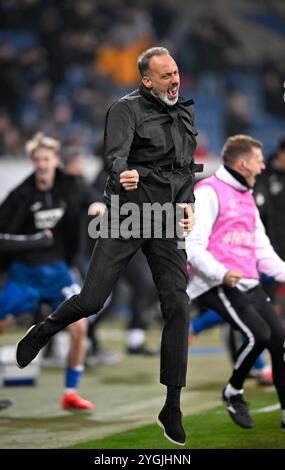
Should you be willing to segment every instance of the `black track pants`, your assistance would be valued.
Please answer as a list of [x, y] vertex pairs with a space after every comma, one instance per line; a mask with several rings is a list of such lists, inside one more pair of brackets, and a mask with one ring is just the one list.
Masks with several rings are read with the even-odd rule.
[[246, 292], [242, 292], [236, 288], [230, 288], [223, 285], [214, 288], [202, 295], [197, 300], [202, 308], [211, 308], [220, 313], [223, 318], [244, 335], [245, 340], [238, 352], [230, 382], [234, 388], [241, 389], [249, 371], [260, 354], [266, 347], [269, 351], [271, 356], [273, 373], [273, 378], [279, 397], [282, 409], [285, 409], [285, 363], [284, 359], [285, 347], [285, 330], [269, 299], [260, 285]]

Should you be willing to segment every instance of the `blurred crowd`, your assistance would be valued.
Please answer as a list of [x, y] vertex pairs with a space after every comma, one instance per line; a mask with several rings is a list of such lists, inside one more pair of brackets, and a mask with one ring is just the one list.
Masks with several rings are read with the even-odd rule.
[[[66, 151], [61, 153], [63, 171], [76, 179], [83, 180], [84, 169], [81, 158], [84, 153], [95, 154], [102, 160], [102, 141], [106, 112], [115, 99], [135, 88], [139, 82], [136, 60], [140, 52], [153, 45], [164, 45], [174, 54], [180, 67], [182, 93], [195, 98], [199, 133], [196, 159], [208, 160], [219, 154], [221, 144], [228, 136], [241, 133], [250, 134], [263, 140], [266, 149], [266, 139], [270, 138], [276, 148], [278, 143], [277, 132], [282, 129], [284, 135], [285, 103], [283, 97], [285, 90], [285, 57], [276, 49], [276, 54], [271, 56], [261, 52], [264, 44], [255, 44], [257, 54], [250, 55], [247, 50], [247, 39], [243, 29], [239, 30], [216, 9], [199, 9], [194, 1], [144, 0], [2, 0], [0, 4], [0, 156], [20, 156], [24, 154], [25, 143], [39, 131], [58, 140]], [[147, 346], [145, 342], [145, 332], [152, 320], [161, 318], [150, 274], [143, 259], [137, 258], [126, 273], [122, 282], [116, 288], [100, 316], [88, 324], [89, 352], [85, 363], [92, 367], [100, 361], [104, 363], [117, 363], [121, 358], [104, 350], [97, 337], [98, 324], [120, 305], [127, 305], [129, 318], [125, 341], [127, 354], [157, 355], [158, 351]], [[258, 187], [258, 206], [266, 215], [269, 227], [283, 227], [284, 211], [280, 201], [284, 199], [284, 137], [274, 155], [269, 161], [269, 169]], [[275, 36], [275, 44], [285, 42], [285, 7], [273, 8], [280, 2], [263, 0], [264, 24]], [[91, 247], [86, 235], [87, 221], [84, 217], [77, 232], [78, 248], [73, 250], [74, 259], [68, 261], [80, 279], [84, 277]], [[90, 188], [93, 200], [100, 200], [106, 178], [103, 169]], [[279, 289], [269, 281], [266, 286], [272, 288], [277, 308], [284, 314], [284, 285]], [[54, 364], [56, 345], [46, 352], [45, 362]], [[258, 18], [244, 18], [238, 21], [254, 23]], [[46, 315], [42, 304], [37, 315]], [[278, 242], [285, 240], [282, 234], [277, 233]]]
[[[102, 137], [104, 118], [108, 108], [115, 98], [137, 86], [139, 79], [135, 60], [141, 51], [154, 44], [163, 44], [175, 54], [181, 70], [182, 89], [187, 93], [195, 92], [205, 76], [209, 90], [209, 76], [218, 78], [225, 77], [228, 71], [255, 69], [262, 73], [264, 110], [285, 119], [285, 107], [280, 94], [285, 73], [284, 60], [275, 61], [256, 53], [256, 61], [247, 58], [243, 32], [238, 35], [230, 20], [214, 9], [197, 12], [195, 2], [173, 2], [169, 0], [73, 0], [2, 0], [0, 7], [0, 155], [22, 155], [26, 140], [39, 130], [60, 140], [65, 144], [87, 149], [93, 153]], [[248, 111], [248, 99], [242, 91], [231, 85], [225, 92], [223, 138], [235, 132], [243, 132], [250, 128], [250, 119]], [[282, 9], [274, 10], [274, 2], [263, 2], [263, 6], [273, 12], [285, 29], [285, 11], [282, 19]], [[204, 150], [208, 131], [200, 125], [202, 133], [200, 154], [211, 153], [211, 149]]]

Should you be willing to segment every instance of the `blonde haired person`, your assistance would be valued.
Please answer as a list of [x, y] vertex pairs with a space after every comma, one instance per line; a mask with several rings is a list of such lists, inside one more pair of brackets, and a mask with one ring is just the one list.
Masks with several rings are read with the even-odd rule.
[[[35, 311], [43, 301], [49, 304], [52, 309], [56, 308], [64, 301], [80, 291], [80, 287], [74, 279], [66, 262], [71, 260], [69, 253], [70, 247], [74, 248], [72, 235], [77, 228], [75, 222], [83, 210], [87, 211], [89, 206], [93, 201], [93, 195], [91, 191], [80, 183], [73, 177], [65, 175], [59, 168], [59, 160], [60, 142], [40, 132], [27, 142], [26, 150], [33, 163], [34, 171], [26, 180], [14, 189], [0, 206], [0, 232], [10, 235], [19, 234], [23, 235], [22, 244], [26, 237], [47, 231], [51, 233], [52, 243], [39, 245], [34, 243], [12, 252], [9, 267], [8, 278], [0, 295], [0, 329], [4, 329], [9, 323], [8, 319], [27, 311]], [[83, 318], [67, 326], [71, 337], [65, 379], [65, 390], [62, 402], [63, 408], [92, 408], [93, 404], [83, 398], [77, 393], [77, 389], [85, 360], [85, 342], [87, 326], [87, 318]]]

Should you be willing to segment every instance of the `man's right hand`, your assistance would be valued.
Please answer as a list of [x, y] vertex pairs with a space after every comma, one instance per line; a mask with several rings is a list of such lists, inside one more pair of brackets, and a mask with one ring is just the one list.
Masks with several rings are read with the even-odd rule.
[[242, 279], [243, 275], [241, 271], [237, 270], [228, 270], [224, 276], [223, 280], [224, 284], [225, 284], [230, 287], [236, 287], [237, 283]]
[[125, 171], [120, 174], [120, 183], [126, 191], [131, 191], [137, 189], [139, 180], [139, 175], [138, 171], [134, 169], [135, 170], [129, 170]]

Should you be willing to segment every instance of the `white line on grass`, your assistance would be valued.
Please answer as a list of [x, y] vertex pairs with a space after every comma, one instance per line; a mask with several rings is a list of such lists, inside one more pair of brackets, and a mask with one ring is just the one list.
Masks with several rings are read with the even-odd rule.
[[277, 403], [277, 404], [272, 405], [261, 408], [254, 410], [252, 410], [252, 413], [267, 413], [281, 409], [280, 408], [280, 404]]
[[[250, 412], [251, 414], [268, 413], [279, 410], [280, 408], [280, 404], [276, 404], [272, 405], [257, 409], [251, 409]], [[224, 414], [224, 411], [222, 410], [218, 410], [214, 413], [218, 415]]]

